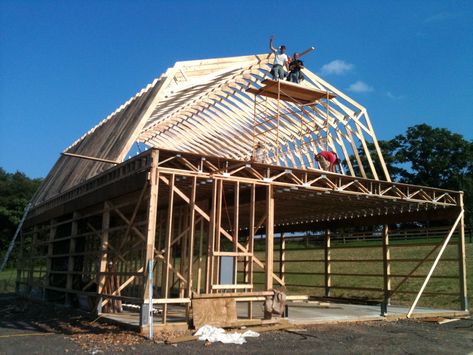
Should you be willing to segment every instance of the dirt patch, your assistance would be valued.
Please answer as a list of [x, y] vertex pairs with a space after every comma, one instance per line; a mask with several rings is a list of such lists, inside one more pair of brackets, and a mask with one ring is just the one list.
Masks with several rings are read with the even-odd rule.
[[86, 313], [76, 310], [55, 305], [39, 303], [18, 299], [12, 296], [0, 296], [0, 354], [16, 354], [20, 353], [43, 354], [69, 353], [106, 354], [124, 353], [129, 354], [183, 353], [254, 354], [287, 353], [308, 354], [312, 353], [325, 354], [377, 354], [381, 353], [392, 354], [444, 353], [455, 354], [467, 354], [473, 351], [473, 319], [467, 319], [441, 324], [416, 320], [385, 321], [323, 325], [308, 327], [295, 327], [290, 330], [262, 333], [260, 337], [247, 339], [247, 343], [242, 345], [222, 344], [210, 344], [199, 341], [169, 345], [164, 343], [167, 339], [176, 337], [184, 333], [170, 332], [156, 334], [155, 341], [150, 341], [134, 332], [117, 325], [105, 324]]

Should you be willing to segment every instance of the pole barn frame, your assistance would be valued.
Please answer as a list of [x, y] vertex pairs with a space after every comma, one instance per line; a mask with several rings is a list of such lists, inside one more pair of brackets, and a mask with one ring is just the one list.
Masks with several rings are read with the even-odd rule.
[[[366, 109], [305, 68], [306, 80], [303, 86], [265, 79], [272, 59], [269, 54], [178, 63], [63, 152], [37, 193], [20, 234], [21, 249], [17, 282], [17, 291], [28, 297], [60, 301], [105, 313], [120, 312], [131, 305], [140, 308], [140, 328], [148, 330], [153, 317], [165, 326], [178, 322], [189, 322], [196, 317], [193, 300], [230, 299], [248, 302], [248, 318], [255, 318], [253, 302], [265, 300], [275, 288], [285, 288], [289, 297], [296, 297], [298, 285], [291, 283], [290, 233], [311, 230], [323, 230], [324, 257], [319, 261], [324, 265], [321, 285], [301, 285], [320, 289], [323, 296], [330, 296], [338, 290], [379, 292], [376, 297], [387, 305], [394, 295], [405, 292], [418, 294], [408, 315], [413, 313], [419, 297], [437, 293], [424, 290], [438, 262], [452, 259], [441, 254], [456, 239], [459, 292], [447, 293], [459, 298], [460, 308], [467, 311], [463, 196], [461, 192], [391, 182]], [[337, 229], [355, 225], [384, 226], [380, 246], [381, 280], [379, 288], [337, 286], [336, 263], [341, 261], [334, 256]], [[438, 244], [405, 275], [394, 275], [390, 225], [415, 221], [443, 221], [452, 226], [442, 244]], [[338, 174], [319, 170], [312, 156], [328, 146], [347, 162]], [[264, 145], [274, 150], [266, 163], [251, 161], [257, 133], [264, 131]], [[145, 152], [123, 161], [135, 140], [150, 146]], [[402, 291], [408, 279], [426, 277], [421, 291]], [[225, 260], [231, 257], [231, 283], [222, 283]], [[437, 257], [428, 275], [422, 276], [417, 273], [436, 253]], [[263, 252], [254, 247], [264, 240]], [[374, 151], [368, 150], [368, 142], [373, 143]], [[111, 137], [104, 142], [103, 135]]]

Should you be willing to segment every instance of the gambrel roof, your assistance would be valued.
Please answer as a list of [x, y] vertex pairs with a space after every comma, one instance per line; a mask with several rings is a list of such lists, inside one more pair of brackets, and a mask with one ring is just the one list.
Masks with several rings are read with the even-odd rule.
[[[366, 177], [390, 181], [390, 178], [377, 143], [375, 134], [365, 108], [307, 69], [303, 70], [306, 79], [299, 85], [331, 95], [316, 102], [300, 104], [287, 100], [281, 101], [255, 96], [254, 92], [262, 87], [262, 83], [267, 77], [273, 58], [271, 53], [246, 56], [178, 62], [96, 126], [63, 151], [67, 154], [96, 158], [104, 161], [81, 159], [68, 155], [61, 155], [42, 185], [33, 202], [38, 204], [77, 185], [109, 168], [113, 162], [120, 162], [124, 160], [135, 142], [141, 142], [151, 147], [245, 160], [249, 159], [256, 139], [269, 147], [274, 144], [275, 134], [269, 131], [274, 128], [274, 122], [265, 118], [274, 116], [278, 110], [278, 154], [270, 155], [270, 163], [289, 167], [318, 168], [312, 156], [323, 149], [334, 150], [345, 163], [342, 174]], [[374, 157], [368, 148], [368, 142], [374, 143], [376, 150]], [[269, 133], [258, 136], [261, 130]], [[364, 154], [357, 153], [360, 146]]]

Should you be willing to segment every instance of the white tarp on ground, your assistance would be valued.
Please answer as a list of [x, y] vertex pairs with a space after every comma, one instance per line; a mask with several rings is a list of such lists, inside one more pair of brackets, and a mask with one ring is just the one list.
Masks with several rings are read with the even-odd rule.
[[211, 342], [221, 342], [227, 344], [241, 344], [246, 343], [245, 337], [259, 337], [259, 333], [249, 330], [243, 333], [226, 333], [224, 329], [215, 327], [208, 325], [204, 325], [194, 333], [195, 336], [199, 336], [199, 340], [204, 340]]

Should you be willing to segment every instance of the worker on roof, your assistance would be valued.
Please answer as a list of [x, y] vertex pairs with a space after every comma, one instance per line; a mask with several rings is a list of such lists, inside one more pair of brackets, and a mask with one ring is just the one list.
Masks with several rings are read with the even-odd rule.
[[340, 160], [335, 152], [325, 151], [321, 151], [319, 154], [315, 155], [315, 159], [319, 164], [320, 167], [324, 170], [332, 172], [336, 172], [335, 168], [339, 163], [340, 165]]
[[300, 81], [304, 80], [304, 77], [301, 71], [304, 67], [303, 62], [297, 58], [299, 58], [299, 53], [294, 53], [293, 57], [289, 64], [289, 73], [287, 77], [287, 81], [293, 82], [296, 83], [300, 83]]
[[270, 72], [274, 80], [282, 80], [285, 78], [286, 74], [284, 67], [289, 71], [289, 58], [285, 52], [286, 50], [286, 46], [282, 45], [277, 49], [273, 47], [273, 43], [274, 37], [272, 34], [270, 37], [269, 45], [270, 49], [275, 55], [273, 66]]

